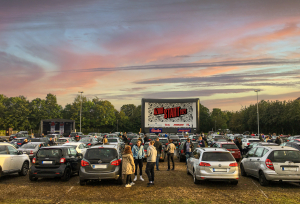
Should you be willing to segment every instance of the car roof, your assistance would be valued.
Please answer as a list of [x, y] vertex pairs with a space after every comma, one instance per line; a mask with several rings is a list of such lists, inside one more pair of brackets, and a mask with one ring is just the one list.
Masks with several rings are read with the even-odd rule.
[[222, 148], [215, 148], [210, 147], [206, 148], [196, 148], [204, 152], [221, 152], [219, 151], [224, 152], [230, 152], [226, 149]]
[[81, 142], [69, 142], [71, 143], [66, 143], [62, 145], [65, 146], [72, 145], [76, 145], [85, 144]]
[[118, 149], [118, 145], [113, 144], [110, 144], [106, 145], [99, 145], [93, 146], [87, 149], [101, 148], [99, 147], [104, 148], [111, 148]]
[[285, 142], [288, 143], [293, 143], [291, 144], [295, 143], [293, 144], [298, 144], [299, 146], [300, 142]]
[[292, 147], [284, 146], [255, 146], [258, 147], [264, 147], [274, 150], [293, 150], [300, 151]]
[[217, 142], [215, 143], [222, 144], [236, 144], [233, 142]]
[[43, 142], [29, 142], [26, 144], [41, 144], [45, 142]]
[[57, 138], [60, 139], [70, 139], [70, 137], [63, 137], [61, 138]]
[[43, 147], [40, 149], [64, 149], [68, 148], [68, 146], [64, 146], [60, 145], [62, 146], [51, 146]]

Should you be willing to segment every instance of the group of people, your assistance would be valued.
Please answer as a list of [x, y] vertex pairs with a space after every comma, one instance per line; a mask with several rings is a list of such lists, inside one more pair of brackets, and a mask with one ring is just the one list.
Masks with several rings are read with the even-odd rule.
[[[159, 161], [161, 154], [162, 149], [162, 145], [159, 141], [159, 138], [155, 138], [157, 139], [149, 142], [149, 147], [148, 147], [145, 155], [144, 147], [142, 144], [141, 140], [138, 140], [131, 150], [131, 146], [126, 145], [122, 156], [123, 158], [122, 170], [122, 174], [126, 179], [126, 183], [125, 187], [130, 187], [134, 185], [137, 180], [138, 168], [139, 170], [139, 180], [144, 181], [142, 176], [143, 172], [143, 160], [146, 156], [147, 160], [147, 163], [145, 171], [147, 175], [149, 182], [146, 187], [150, 187], [154, 185], [154, 173], [155, 165], [158, 172], [159, 170]], [[174, 157], [174, 153], [176, 149], [176, 147], [170, 139], [166, 149], [168, 158], [168, 170], [170, 170], [170, 160], [172, 161], [173, 167], [171, 170], [175, 169]], [[136, 174], [132, 182], [132, 174]]]

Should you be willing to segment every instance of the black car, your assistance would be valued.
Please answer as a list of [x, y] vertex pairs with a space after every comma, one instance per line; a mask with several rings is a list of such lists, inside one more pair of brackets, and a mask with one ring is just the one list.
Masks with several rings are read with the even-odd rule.
[[78, 174], [82, 157], [82, 154], [78, 153], [74, 147], [70, 146], [53, 146], [49, 147], [44, 147], [39, 150], [36, 155], [32, 161], [32, 165], [29, 171], [29, 178], [31, 181], [35, 181], [39, 178], [49, 178], [60, 177], [64, 181], [68, 181], [73, 174]]

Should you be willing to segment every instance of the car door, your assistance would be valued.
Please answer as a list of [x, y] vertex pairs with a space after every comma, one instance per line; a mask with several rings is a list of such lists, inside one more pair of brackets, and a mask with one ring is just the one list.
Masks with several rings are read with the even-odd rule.
[[263, 147], [257, 147], [255, 152], [253, 156], [250, 160], [250, 170], [252, 175], [256, 177], [258, 177], [258, 175], [260, 163], [261, 158], [263, 154], [265, 148]]
[[0, 148], [0, 166], [2, 167], [2, 171], [7, 172], [5, 171], [10, 171], [11, 169], [11, 156], [7, 148], [7, 145], [1, 145]]
[[81, 158], [80, 160], [77, 156], [77, 152], [75, 148], [71, 147], [69, 148], [68, 149], [68, 154], [70, 161], [72, 169], [72, 172], [77, 172], [79, 169]]
[[195, 155], [197, 150], [194, 150], [190, 157], [187, 159], [187, 167], [190, 172], [194, 171], [193, 170], [194, 156]]
[[245, 158], [243, 160], [243, 165], [244, 169], [246, 172], [247, 173], [251, 174], [250, 171], [251, 173], [250, 166], [250, 158], [251, 160], [255, 152], [256, 148], [252, 148], [247, 154]]
[[19, 155], [17, 149], [15, 149], [15, 148], [11, 146], [7, 146], [9, 153], [11, 157], [11, 161], [10, 168], [12, 171], [19, 170], [20, 170], [23, 164], [22, 161], [22, 155]]

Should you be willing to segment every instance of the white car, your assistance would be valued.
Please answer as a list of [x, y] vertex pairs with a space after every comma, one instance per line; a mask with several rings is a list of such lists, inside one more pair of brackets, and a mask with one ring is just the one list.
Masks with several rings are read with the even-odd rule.
[[260, 142], [260, 139], [254, 138], [246, 138], [242, 139], [242, 149], [244, 149], [248, 147], [251, 143], [256, 142]]
[[84, 155], [86, 152], [87, 148], [85, 144], [80, 142], [69, 142], [71, 143], [66, 143], [61, 146], [72, 146], [76, 149], [77, 153], [80, 153]]
[[19, 151], [12, 145], [8, 143], [0, 143], [0, 177], [4, 175], [6, 175], [14, 173], [19, 173], [20, 176], [26, 176], [28, 172], [29, 168], [30, 160], [28, 155], [27, 154], [23, 154], [23, 152]]

